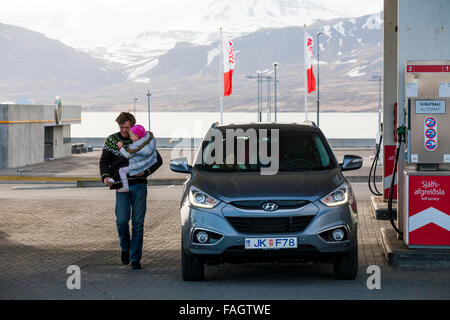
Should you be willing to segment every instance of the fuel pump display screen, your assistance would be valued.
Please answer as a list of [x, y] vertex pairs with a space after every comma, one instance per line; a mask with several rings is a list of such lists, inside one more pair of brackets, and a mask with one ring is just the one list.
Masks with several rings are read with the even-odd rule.
[[445, 100], [416, 100], [415, 109], [416, 114], [445, 114], [446, 112], [446, 105]]

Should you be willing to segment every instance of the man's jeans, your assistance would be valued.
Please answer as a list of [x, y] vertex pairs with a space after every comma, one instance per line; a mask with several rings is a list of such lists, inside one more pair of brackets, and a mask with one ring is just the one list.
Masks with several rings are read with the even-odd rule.
[[[147, 184], [139, 183], [130, 186], [129, 192], [125, 193], [116, 193], [116, 204], [115, 209], [116, 219], [116, 223], [122, 251], [130, 251], [130, 260], [140, 262], [142, 255], [144, 220], [146, 212], [147, 188]], [[132, 236], [130, 241], [129, 223], [130, 217], [131, 213], [132, 227]]]

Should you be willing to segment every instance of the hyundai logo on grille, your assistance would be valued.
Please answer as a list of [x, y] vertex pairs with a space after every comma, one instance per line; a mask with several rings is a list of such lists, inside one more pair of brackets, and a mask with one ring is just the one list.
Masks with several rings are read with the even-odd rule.
[[266, 211], [274, 211], [278, 209], [278, 205], [275, 203], [271, 202], [267, 202], [262, 205], [262, 209]]

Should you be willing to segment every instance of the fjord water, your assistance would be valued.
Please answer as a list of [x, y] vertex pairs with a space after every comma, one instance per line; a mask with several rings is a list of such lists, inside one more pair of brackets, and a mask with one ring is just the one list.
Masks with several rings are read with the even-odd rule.
[[[201, 138], [214, 122], [220, 121], [220, 114], [216, 112], [152, 112], [150, 116], [150, 128], [158, 138], [186, 138], [190, 137]], [[320, 114], [320, 127], [327, 138], [344, 139], [376, 139], [378, 124], [378, 113], [349, 113], [325, 112]], [[71, 137], [76, 138], [101, 138], [118, 131], [118, 127], [115, 119], [121, 112], [81, 112], [81, 124], [71, 125]], [[257, 113], [241, 112], [225, 112], [223, 116], [224, 124], [233, 123], [257, 122]], [[277, 113], [277, 122], [290, 123], [302, 123], [305, 119], [305, 112]], [[136, 112], [137, 123], [143, 125], [148, 131], [148, 112]], [[316, 122], [316, 113], [308, 112], [308, 120]], [[267, 113], [263, 113], [262, 117], [263, 121], [267, 121]], [[273, 113], [270, 120], [274, 120]]]

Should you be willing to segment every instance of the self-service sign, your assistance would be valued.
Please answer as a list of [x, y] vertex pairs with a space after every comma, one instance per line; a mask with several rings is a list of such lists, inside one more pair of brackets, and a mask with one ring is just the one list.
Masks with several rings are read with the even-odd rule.
[[408, 197], [407, 205], [408, 219], [406, 226], [407, 230], [406, 235], [406, 243], [409, 245], [423, 245], [446, 246], [450, 246], [450, 176], [423, 176], [407, 175]]
[[438, 135], [437, 130], [437, 122], [435, 117], [430, 116], [425, 119], [424, 124], [424, 145], [426, 150], [428, 151], [432, 151], [436, 150], [437, 146], [437, 140]]

